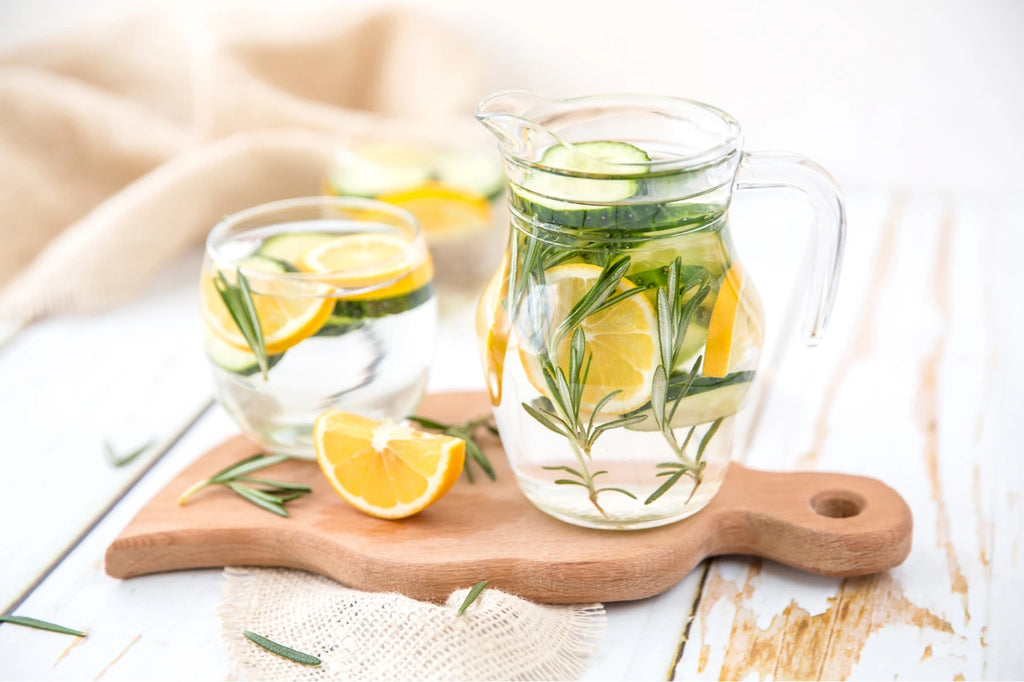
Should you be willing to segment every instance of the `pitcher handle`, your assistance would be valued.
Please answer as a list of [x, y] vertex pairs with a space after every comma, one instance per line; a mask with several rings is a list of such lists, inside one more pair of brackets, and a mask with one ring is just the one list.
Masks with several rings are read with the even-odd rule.
[[802, 192], [808, 199], [814, 212], [815, 228], [813, 234], [814, 252], [811, 296], [807, 299], [804, 321], [805, 340], [808, 345], [815, 345], [821, 340], [827, 327], [837, 290], [845, 240], [846, 222], [844, 203], [836, 182], [826, 170], [811, 160], [796, 154], [781, 152], [744, 152], [735, 180], [735, 190], [790, 188]]

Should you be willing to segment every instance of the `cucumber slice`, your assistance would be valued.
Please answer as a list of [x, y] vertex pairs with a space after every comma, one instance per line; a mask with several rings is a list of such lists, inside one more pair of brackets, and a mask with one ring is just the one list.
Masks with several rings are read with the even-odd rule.
[[295, 268], [280, 260], [262, 255], [258, 253], [244, 259], [239, 262], [239, 266], [246, 269], [270, 273], [282, 273], [291, 271], [295, 271]]
[[582, 173], [625, 175], [639, 175], [647, 172], [646, 166], [627, 167], [623, 168], [621, 164], [644, 164], [650, 162], [650, 157], [645, 151], [629, 143], [610, 141], [594, 141], [563, 145], [554, 145], [546, 150], [540, 160], [541, 165]]
[[504, 172], [500, 164], [493, 155], [471, 150], [456, 150], [439, 154], [434, 160], [434, 173], [438, 181], [443, 185], [483, 196], [492, 201], [503, 193], [505, 186]]
[[359, 156], [337, 168], [328, 176], [329, 187], [334, 193], [345, 196], [356, 196], [372, 198], [379, 195], [411, 189], [427, 182], [431, 177], [433, 170], [428, 160], [417, 154], [410, 154], [404, 157], [400, 155], [390, 155], [386, 158], [377, 159], [366, 156]]
[[[686, 397], [681, 399], [671, 421], [671, 428], [683, 428], [711, 422], [718, 418], [730, 416], [739, 411], [752, 384], [756, 372], [744, 371], [731, 374], [721, 379], [699, 376], [695, 378]], [[631, 430], [648, 432], [659, 430], [649, 403], [623, 416], [647, 415], [647, 419], [625, 427]], [[686, 377], [682, 375], [677, 375], [670, 379], [667, 398], [668, 412], [679, 394], [679, 390]]]
[[259, 257], [270, 259], [283, 265], [293, 271], [297, 270], [295, 265], [303, 255], [315, 247], [327, 241], [337, 238], [337, 234], [318, 232], [296, 232], [294, 233], [283, 233], [272, 236], [264, 241], [257, 252]]
[[339, 300], [335, 305], [332, 317], [337, 317], [348, 321], [382, 317], [402, 313], [417, 307], [430, 299], [433, 295], [433, 283], [428, 283], [408, 293], [386, 298], [374, 299]]
[[[636, 195], [640, 182], [622, 177], [647, 173], [645, 165], [625, 166], [619, 164], [641, 164], [651, 160], [646, 152], [628, 143], [600, 141], [549, 147], [538, 162], [547, 168], [581, 174], [608, 175], [613, 177], [572, 177], [547, 170], [535, 169], [523, 180], [524, 199], [553, 212], [550, 216], [537, 215], [542, 221], [572, 226], [602, 226], [618, 224], [618, 208], [630, 210], [653, 206], [651, 213], [658, 207], [650, 204], [627, 207], [611, 206]], [[591, 214], [594, 210], [578, 204], [600, 206], [593, 215], [564, 215], [584, 211]]]
[[[215, 364], [226, 371], [243, 376], [251, 376], [260, 372], [259, 364], [255, 355], [249, 351], [239, 349], [227, 343], [207, 330], [204, 325], [202, 336], [204, 348], [209, 359]], [[284, 353], [267, 356], [268, 369], [274, 367], [283, 357]]]
[[[667, 268], [678, 256], [681, 260], [684, 280], [697, 268], [704, 268], [714, 277], [721, 277], [731, 263], [729, 252], [718, 230], [694, 230], [672, 237], [657, 239], [638, 245], [630, 250], [631, 262], [627, 277], [635, 281], [641, 277], [646, 277], [651, 273], [661, 270], [667, 282]], [[651, 282], [661, 284], [664, 282]]]

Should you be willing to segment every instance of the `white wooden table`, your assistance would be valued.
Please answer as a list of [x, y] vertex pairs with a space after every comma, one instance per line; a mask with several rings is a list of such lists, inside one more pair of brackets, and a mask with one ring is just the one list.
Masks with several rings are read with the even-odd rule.
[[[731, 557], [708, 560], [669, 592], [641, 602], [607, 605], [608, 629], [584, 679], [1003, 679], [1024, 677], [1024, 355], [1024, 267], [1024, 210], [1018, 197], [980, 197], [873, 189], [848, 190], [849, 234], [841, 288], [828, 340], [814, 351], [800, 347], [793, 335], [775, 335], [741, 459], [756, 468], [837, 470], [879, 477], [906, 497], [916, 518], [910, 559], [890, 573], [858, 579], [820, 578], [757, 559]], [[141, 506], [176, 472], [236, 429], [219, 407], [210, 405], [210, 388], [200, 348], [196, 300], [197, 253], [171, 267], [132, 304], [98, 317], [67, 316], [40, 322], [16, 334], [0, 348], [0, 408], [5, 523], [0, 526], [0, 609], [89, 630], [85, 639], [0, 624], [0, 679], [188, 680], [232, 677], [215, 614], [220, 598], [220, 570], [189, 571], [118, 581], [103, 574], [103, 551]], [[784, 328], [802, 257], [796, 226], [804, 216], [791, 201], [744, 198], [734, 208], [739, 249], [762, 293], [774, 331]], [[471, 299], [442, 299], [443, 322], [430, 389], [483, 388], [482, 374], [476, 364]], [[104, 440], [124, 452], [154, 437], [159, 443], [128, 467], [113, 467], [103, 457]]]

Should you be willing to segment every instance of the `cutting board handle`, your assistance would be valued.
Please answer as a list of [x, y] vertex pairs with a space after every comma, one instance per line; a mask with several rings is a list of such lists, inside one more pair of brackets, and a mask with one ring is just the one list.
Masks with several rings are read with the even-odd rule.
[[809, 572], [830, 576], [862, 575], [886, 570], [902, 562], [911, 550], [912, 516], [908, 505], [896, 491], [876, 479], [852, 475], [814, 472], [794, 472], [782, 473], [758, 471], [733, 463], [730, 467], [731, 485], [725, 486], [706, 511], [696, 517], [703, 520], [707, 540], [707, 556], [727, 554], [750, 554], [765, 557]]

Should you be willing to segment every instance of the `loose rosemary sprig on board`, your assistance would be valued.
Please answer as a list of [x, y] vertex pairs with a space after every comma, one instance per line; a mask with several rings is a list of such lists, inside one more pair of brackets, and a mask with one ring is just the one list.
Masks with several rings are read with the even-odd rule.
[[288, 517], [290, 513], [284, 508], [285, 503], [312, 492], [312, 488], [307, 485], [252, 477], [249, 474], [289, 459], [289, 454], [268, 455], [260, 453], [229, 466], [210, 477], [194, 484], [184, 491], [178, 500], [178, 505], [184, 505], [193, 494], [206, 487], [213, 485], [223, 485], [254, 505], [281, 516]]
[[229, 283], [223, 272], [219, 270], [213, 280], [214, 284], [224, 304], [256, 358], [262, 377], [266, 381], [269, 368], [262, 327], [252, 297], [252, 293], [248, 280], [242, 272], [240, 268], [236, 268], [236, 284]]
[[[424, 428], [461, 439], [465, 442], [466, 452], [470, 459], [476, 463], [490, 480], [495, 480], [496, 476], [494, 469], [488, 458], [475, 439], [475, 435], [480, 428], [485, 428], [493, 434], [498, 436], [498, 431], [490, 422], [490, 415], [485, 415], [468, 421], [462, 424], [447, 424], [424, 417], [412, 415], [405, 418]], [[467, 462], [464, 471], [470, 484], [474, 482], [473, 474]]]

